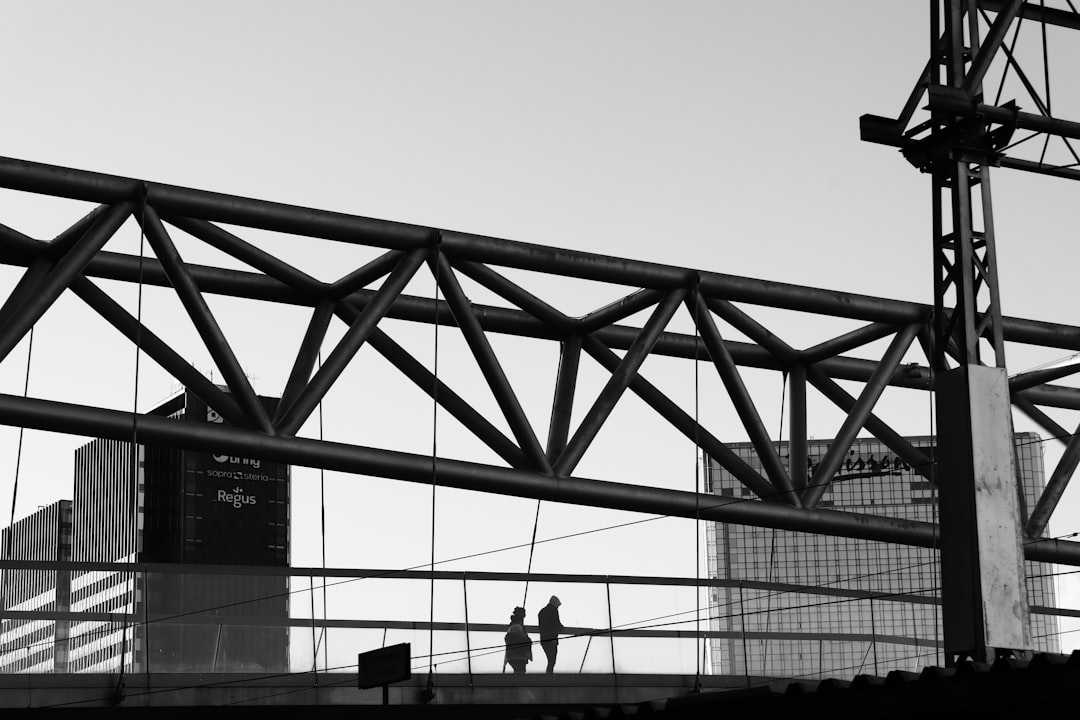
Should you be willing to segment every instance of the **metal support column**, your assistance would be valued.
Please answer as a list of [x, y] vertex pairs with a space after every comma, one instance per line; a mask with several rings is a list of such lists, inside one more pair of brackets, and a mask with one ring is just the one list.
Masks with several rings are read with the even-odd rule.
[[[1018, 503], [1009, 387], [1005, 364], [988, 167], [998, 163], [998, 149], [1008, 138], [1011, 128], [992, 130], [984, 118], [969, 118], [938, 110], [933, 113], [931, 134], [917, 163], [932, 175], [935, 288], [933, 363], [937, 374], [938, 476], [951, 479], [940, 487], [943, 618], [946, 664], [965, 659], [991, 663], [998, 656], [1030, 651], [1031, 642], [1023, 563], [1024, 557]], [[931, 66], [930, 91], [944, 84], [975, 102], [981, 97], [981, 75], [988, 60], [987, 52], [979, 53], [979, 21], [967, 0], [942, 0], [931, 8], [932, 43], [939, 63]], [[1007, 22], [1003, 19], [994, 28], [999, 36]], [[957, 367], [949, 368], [950, 355]], [[954, 309], [946, 312], [950, 298]]]

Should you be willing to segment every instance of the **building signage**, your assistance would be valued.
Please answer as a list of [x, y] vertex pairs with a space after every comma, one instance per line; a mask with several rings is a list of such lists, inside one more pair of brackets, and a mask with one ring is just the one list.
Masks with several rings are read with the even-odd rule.
[[[185, 493], [185, 510], [194, 540], [188, 551], [189, 561], [234, 564], [278, 565], [288, 563], [289, 483], [290, 469], [288, 465], [256, 457], [244, 457], [220, 451], [206, 453], [188, 451], [184, 453]], [[196, 397], [189, 395], [185, 420], [202, 423], [225, 424]], [[273, 412], [272, 400], [261, 398], [269, 415]]]
[[[867, 477], [891, 475], [898, 475], [902, 472], [911, 470], [911, 466], [898, 456], [891, 456], [884, 454], [879, 458], [872, 454], [866, 457], [857, 454], [852, 449], [837, 472], [858, 473], [863, 477]], [[812, 475], [816, 470], [822, 459], [823, 458], [809, 458], [807, 462], [809, 474]]]
[[245, 505], [256, 505], [256, 497], [253, 495], [245, 495], [244, 490], [240, 487], [236, 487], [229, 491], [218, 489], [216, 501], [230, 504], [237, 509], [241, 508]]

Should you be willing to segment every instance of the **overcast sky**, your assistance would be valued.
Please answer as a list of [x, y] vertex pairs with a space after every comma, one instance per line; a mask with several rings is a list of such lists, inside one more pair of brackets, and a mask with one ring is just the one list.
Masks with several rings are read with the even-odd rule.
[[[897, 0], [812, 2], [307, 2], [62, 3], [1, 1], [0, 155], [361, 215], [713, 271], [926, 303], [932, 302], [930, 183], [891, 149], [859, 141], [858, 118], [865, 113], [897, 115], [926, 60], [927, 4]], [[1005, 314], [1075, 324], [1071, 291], [1080, 208], [1073, 183], [1001, 171], [993, 176], [1003, 307]], [[428, 559], [430, 489], [384, 481], [334, 478], [329, 522], [336, 530], [329, 563], [365, 567], [417, 566]], [[39, 327], [30, 394], [130, 408], [134, 393], [130, 350], [105, 351], [105, 336], [74, 300], [57, 307], [68, 315]], [[669, 520], [670, 525], [602, 533], [559, 551], [537, 549], [534, 570], [694, 575], [696, 546], [693, 524]], [[639, 420], [632, 398], [612, 422], [626, 433], [603, 436], [582, 467], [584, 476], [693, 489], [694, 450]], [[397, 380], [379, 377], [380, 393], [328, 397], [325, 435], [367, 444], [372, 437], [400, 449], [430, 450], [430, 415], [395, 415]], [[530, 541], [536, 503], [462, 500], [449, 493], [440, 546], [450, 557]], [[282, 319], [253, 321], [236, 307], [222, 302], [222, 324], [238, 335], [257, 391], [278, 394], [306, 316], [282, 309]], [[37, 433], [26, 439], [17, 517], [64, 495], [74, 442]], [[52, 237], [87, 209], [9, 193], [0, 194], [0, 221], [35, 237]], [[320, 563], [312, 534], [319, 502], [309, 473], [298, 471], [294, 529], [294, 564]], [[255, 236], [324, 280], [339, 276], [350, 251]], [[552, 349], [506, 348], [510, 377], [536, 376], [536, 406], [549, 402], [555, 359]], [[547, 507], [540, 514], [539, 537], [599, 527], [641, 516]], [[834, 322], [779, 320], [778, 333], [803, 348], [841, 330]], [[174, 307], [165, 300], [146, 309], [180, 346], [199, 347]], [[906, 434], [931, 433], [926, 396], [913, 394], [896, 422]], [[22, 393], [26, 343], [0, 365], [3, 392]], [[139, 386], [141, 410], [170, 393], [169, 379], [144, 366]], [[692, 401], [693, 376], [652, 363], [669, 392]], [[527, 549], [461, 565], [524, 571]], [[778, 427], [781, 392], [779, 379], [752, 380], [770, 398], [765, 422]], [[554, 301], [576, 314], [595, 307], [602, 297], [568, 291]], [[485, 459], [482, 450], [452, 435], [439, 441], [452, 454]], [[1055, 516], [1054, 535], [1080, 531], [1076, 511]], [[430, 354], [431, 328], [404, 336], [419, 355]], [[1017, 351], [1010, 372], [1058, 358]], [[3, 479], [14, 474], [15, 434], [5, 432]], [[830, 438], [840, 417], [826, 411], [810, 434]], [[451, 362], [442, 368], [467, 386], [480, 376]], [[358, 383], [376, 371], [375, 360], [360, 359], [350, 378]], [[128, 225], [117, 246], [138, 252], [138, 234]], [[721, 402], [704, 399], [703, 414], [722, 424]], [[482, 521], [449, 518], [469, 507], [486, 507]], [[209, 372], [208, 355], [195, 348], [191, 361]], [[18, 272], [4, 270], [0, 280], [9, 288]], [[115, 291], [132, 308], [130, 288]], [[0, 492], [5, 522], [11, 499]], [[1047, 446], [1048, 463], [1061, 446]]]

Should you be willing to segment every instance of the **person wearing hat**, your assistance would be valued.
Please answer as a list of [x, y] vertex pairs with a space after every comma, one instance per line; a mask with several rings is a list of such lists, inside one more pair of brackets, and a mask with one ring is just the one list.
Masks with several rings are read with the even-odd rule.
[[559, 633], [565, 629], [561, 622], [558, 609], [561, 603], [558, 597], [553, 595], [546, 606], [539, 611], [538, 616], [539, 633], [542, 648], [547, 658], [547, 673], [553, 673], [557, 655]]
[[515, 674], [524, 674], [526, 670], [526, 664], [532, 660], [532, 641], [524, 629], [525, 611], [523, 607], [516, 607], [512, 613], [508, 630], [504, 637], [506, 649], [504, 659], [504, 671], [506, 663], [511, 666]]

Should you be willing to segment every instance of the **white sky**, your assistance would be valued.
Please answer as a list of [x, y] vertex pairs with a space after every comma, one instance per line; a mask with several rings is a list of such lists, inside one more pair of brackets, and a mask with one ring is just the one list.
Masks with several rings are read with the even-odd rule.
[[[310, 2], [58, 3], [1, 1], [0, 155], [369, 216], [713, 271], [927, 303], [932, 302], [930, 182], [892, 150], [859, 141], [860, 114], [897, 115], [926, 60], [926, 3], [889, 2]], [[1080, 213], [1075, 184], [999, 170], [993, 182], [1004, 313], [1072, 324], [1073, 244]], [[330, 477], [331, 564], [364, 567], [412, 566], [428, 562], [430, 489], [379, 480]], [[73, 301], [58, 306], [62, 318], [39, 328], [30, 394], [131, 408], [131, 350], [104, 331]], [[534, 571], [694, 575], [693, 523], [663, 521], [536, 548]], [[413, 392], [380, 374], [386, 367], [362, 352], [344, 390], [326, 400], [326, 436], [423, 452], [430, 449], [430, 411], [407, 412], [395, 392]], [[693, 489], [693, 452], [680, 438], [647, 423], [630, 397], [580, 468], [584, 476]], [[440, 495], [439, 556], [448, 557], [530, 541], [535, 502], [468, 498]], [[259, 392], [278, 394], [307, 317], [290, 309], [257, 321], [234, 303], [219, 303], [222, 324], [235, 338]], [[17, 516], [64, 495], [74, 440], [30, 433], [24, 451]], [[34, 236], [51, 237], [86, 210], [8, 193], [0, 195], [0, 221]], [[548, 404], [555, 368], [553, 350], [494, 340], [512, 378], [536, 377], [522, 401], [528, 409]], [[317, 564], [318, 500], [310, 473], [297, 471], [293, 564]], [[247, 234], [327, 280], [340, 275], [351, 250]], [[544, 506], [539, 537], [599, 527], [641, 516]], [[148, 304], [147, 324], [192, 351], [195, 364], [207, 370], [210, 362], [168, 303]], [[926, 397], [901, 393], [887, 400], [903, 433], [930, 433]], [[777, 317], [775, 331], [804, 348], [850, 326]], [[670, 393], [692, 402], [694, 380], [682, 369], [651, 359], [645, 369]], [[750, 372], [747, 379], [760, 394], [768, 427], [779, 424], [779, 379]], [[476, 386], [479, 374], [456, 360], [448, 333], [441, 368], [455, 388]], [[25, 342], [0, 367], [2, 392], [22, 393]], [[524, 571], [527, 553], [521, 549], [457, 566]], [[143, 407], [170, 393], [169, 381], [145, 366], [139, 392]], [[1050, 528], [1059, 536], [1080, 530], [1074, 491]], [[485, 457], [447, 426], [439, 446], [460, 457]], [[603, 304], [604, 298], [567, 289], [558, 298], [574, 313]], [[705, 397], [701, 414], [723, 440], [728, 409]], [[1060, 357], [1019, 351], [1010, 357], [1014, 373]], [[13, 475], [15, 434], [5, 432], [2, 475], [7, 488]], [[431, 329], [401, 336], [419, 356], [430, 355]], [[810, 434], [830, 438], [840, 415], [824, 410]], [[138, 236], [129, 224], [119, 242], [136, 252]], [[409, 290], [431, 296], [425, 278]], [[542, 440], [545, 416], [533, 418]], [[128, 288], [116, 294], [133, 308]], [[11, 498], [0, 492], [5, 519]], [[1061, 451], [1047, 444], [1049, 464]], [[5, 288], [19, 275], [4, 270]]]

